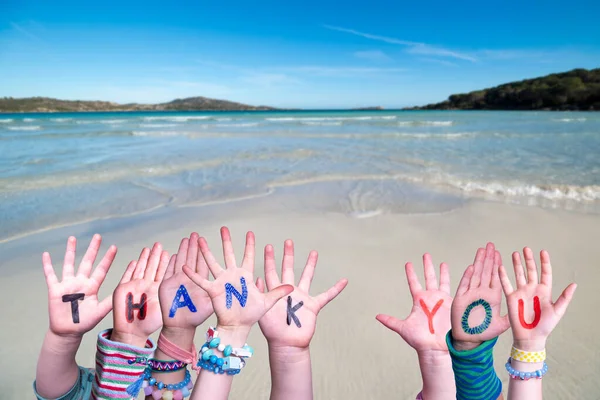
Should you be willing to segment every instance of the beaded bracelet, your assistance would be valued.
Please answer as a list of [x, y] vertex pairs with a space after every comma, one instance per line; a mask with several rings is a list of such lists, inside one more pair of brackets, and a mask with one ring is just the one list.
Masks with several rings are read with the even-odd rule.
[[548, 372], [548, 368], [547, 364], [543, 361], [543, 367], [539, 370], [530, 372], [526, 372], [518, 371], [513, 368], [511, 364], [511, 359], [510, 357], [505, 365], [507, 371], [512, 379], [528, 380], [533, 378], [540, 379]]
[[[190, 395], [190, 391], [193, 387], [190, 372], [187, 370], [183, 381], [175, 384], [166, 384], [151, 377], [151, 371], [148, 367], [144, 373], [144, 381], [142, 387], [143, 387], [145, 396], [151, 396], [155, 399], [172, 400], [180, 400]], [[167, 391], [162, 392], [163, 388]]]
[[[222, 344], [215, 327], [210, 327], [206, 335], [207, 342], [202, 346], [199, 354], [197, 366], [203, 369], [219, 374], [223, 374], [234, 375], [239, 374], [246, 364], [245, 358], [251, 358], [254, 352], [252, 348], [246, 344], [241, 348], [234, 348], [230, 345], [226, 345]], [[223, 353], [223, 358], [217, 356], [214, 352], [215, 349]]]

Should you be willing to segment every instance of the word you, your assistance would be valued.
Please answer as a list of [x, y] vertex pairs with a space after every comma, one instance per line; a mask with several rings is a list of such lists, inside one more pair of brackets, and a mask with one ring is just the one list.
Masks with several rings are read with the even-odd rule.
[[442, 299], [438, 300], [433, 309], [433, 310], [430, 311], [427, 306], [423, 300], [424, 299], [419, 299], [421, 307], [428, 318], [429, 328], [430, 333], [433, 334], [435, 333], [433, 323], [433, 318], [443, 303], [445, 301]]
[[518, 300], [518, 310], [519, 320], [522, 326], [527, 329], [531, 329], [535, 328], [538, 324], [541, 318], [541, 309], [539, 297], [535, 296], [533, 300], [534, 302], [534, 320], [530, 323], [526, 323], [524, 316], [524, 301], [521, 299]]
[[[489, 326], [491, 322], [492, 318], [492, 312], [490, 304], [486, 301], [482, 299], [478, 299], [470, 304], [466, 309], [462, 317], [461, 322], [462, 328], [465, 333], [473, 335], [480, 334], [484, 332]], [[470, 327], [468, 321], [469, 316], [472, 310], [478, 306], [482, 306], [486, 313], [484, 321], [479, 325], [475, 327]]]

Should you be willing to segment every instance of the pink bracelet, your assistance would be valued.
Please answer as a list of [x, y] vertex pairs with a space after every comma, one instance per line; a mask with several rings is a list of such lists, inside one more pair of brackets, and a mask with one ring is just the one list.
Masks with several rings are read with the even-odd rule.
[[194, 371], [198, 372], [201, 370], [197, 365], [198, 360], [195, 346], [192, 343], [192, 351], [190, 352], [183, 349], [169, 341], [161, 332], [158, 339], [158, 348], [170, 357], [174, 358], [176, 360], [181, 361], [187, 364], [191, 364]]

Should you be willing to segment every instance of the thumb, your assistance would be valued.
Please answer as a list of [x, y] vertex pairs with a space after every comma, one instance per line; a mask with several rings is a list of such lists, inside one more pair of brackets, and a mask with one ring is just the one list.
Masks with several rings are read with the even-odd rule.
[[264, 282], [259, 276], [256, 280], [256, 285], [259, 291], [259, 292], [264, 293]]
[[199, 274], [194, 271], [186, 265], [184, 265], [183, 268], [183, 272], [197, 285], [202, 288], [205, 292], [210, 293], [211, 282], [206, 279]]
[[404, 327], [405, 321], [385, 314], [377, 314], [376, 319], [386, 327], [391, 330], [402, 336], [402, 331]]
[[98, 304], [98, 308], [97, 308], [100, 318], [100, 320], [105, 318], [108, 313], [113, 309], [113, 301], [112, 296], [108, 296], [108, 297]]
[[265, 303], [266, 311], [269, 311], [280, 299], [294, 291], [294, 286], [285, 284], [287, 285], [282, 285], [277, 287], [265, 294]]
[[511, 326], [508, 314], [504, 316], [500, 316], [500, 322], [499, 324], [500, 334], [504, 333], [507, 329], [508, 330]]
[[565, 313], [573, 297], [578, 284], [572, 283], [565, 289], [557, 300], [554, 304], [554, 310], [557, 315], [561, 318]]

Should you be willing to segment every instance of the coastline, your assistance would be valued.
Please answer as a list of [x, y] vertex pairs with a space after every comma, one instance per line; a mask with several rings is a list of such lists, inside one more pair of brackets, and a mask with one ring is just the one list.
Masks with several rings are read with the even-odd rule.
[[[5, 306], [2, 317], [6, 324], [0, 335], [4, 342], [17, 344], [2, 349], [4, 358], [16, 360], [0, 382], [0, 389], [7, 397], [30, 398], [37, 354], [46, 328], [45, 285], [40, 264], [41, 252], [49, 250], [56, 265], [60, 265], [66, 239], [71, 234], [77, 236], [80, 257], [92, 233], [103, 234], [103, 250], [113, 243], [120, 248], [100, 295], [110, 294], [129, 260], [136, 258], [141, 248], [160, 240], [168, 251], [176, 251], [179, 240], [194, 230], [206, 236], [212, 247], [218, 249], [218, 227], [226, 224], [232, 231], [236, 253], [240, 256], [242, 239], [246, 230], [254, 230], [257, 238], [256, 276], [262, 276], [262, 247], [269, 242], [275, 246], [276, 258], [281, 256], [283, 239], [292, 238], [296, 242], [298, 258], [295, 271], [300, 271], [305, 257], [311, 249], [319, 250], [320, 258], [314, 282], [314, 293], [323, 290], [343, 276], [350, 280], [346, 291], [320, 314], [317, 332], [312, 344], [315, 399], [413, 398], [420, 389], [416, 355], [399, 337], [378, 324], [374, 318], [377, 313], [387, 313], [401, 317], [407, 316], [411, 305], [403, 271], [403, 263], [412, 260], [421, 276], [420, 257], [426, 251], [431, 253], [436, 264], [445, 261], [450, 265], [453, 292], [463, 271], [472, 260], [475, 249], [489, 240], [494, 241], [504, 257], [505, 264], [510, 264], [510, 253], [527, 245], [537, 251], [545, 247], [552, 256], [555, 278], [554, 297], [571, 281], [579, 283], [579, 289], [569, 310], [549, 341], [550, 367], [555, 378], [544, 382], [547, 399], [581, 397], [600, 391], [600, 382], [591, 378], [600, 372], [600, 363], [588, 354], [600, 345], [600, 338], [593, 333], [600, 328], [598, 321], [588, 316], [588, 310], [600, 307], [594, 284], [600, 276], [593, 261], [600, 257], [600, 249], [595, 243], [600, 216], [475, 200], [442, 213], [388, 214], [357, 219], [337, 212], [296, 209], [291, 192], [288, 197], [274, 196], [254, 198], [229, 203], [180, 208], [168, 207], [150, 213], [116, 219], [95, 221], [56, 229], [0, 244], [0, 252], [3, 256], [3, 278], [0, 284], [0, 303], [11, 304], [19, 298], [19, 306]], [[246, 372], [235, 379], [231, 398], [267, 398], [269, 389], [267, 346], [256, 326], [249, 341], [255, 347], [257, 355]], [[495, 354], [496, 368], [506, 388], [507, 380], [503, 367], [510, 346], [510, 332], [500, 338]], [[84, 339], [78, 355], [79, 364], [93, 366], [95, 334], [91, 332]], [[349, 350], [357, 343], [379, 343], [363, 354], [365, 364], [380, 366], [372, 369], [357, 369], [355, 353]], [[94, 332], [110, 326], [110, 315]], [[208, 322], [197, 330], [201, 336]]]

